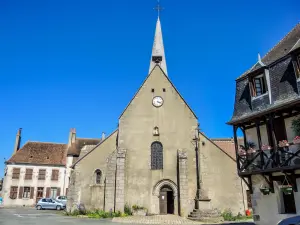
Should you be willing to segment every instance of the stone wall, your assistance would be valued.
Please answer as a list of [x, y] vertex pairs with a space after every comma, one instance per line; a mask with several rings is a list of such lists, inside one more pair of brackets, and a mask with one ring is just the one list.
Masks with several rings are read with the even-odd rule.
[[115, 151], [108, 157], [107, 162], [107, 171], [105, 181], [105, 211], [114, 211], [115, 203], [115, 188], [116, 170], [116, 151]]
[[[116, 146], [117, 130], [109, 136], [101, 143], [93, 149], [86, 152], [84, 156], [80, 156], [79, 159], [75, 165], [71, 181], [69, 192], [69, 197], [71, 200], [68, 206], [68, 210], [74, 209], [74, 205], [81, 203], [85, 205], [86, 209], [105, 209], [105, 184], [107, 175], [112, 173], [107, 163], [112, 154], [116, 150]], [[95, 175], [95, 170], [100, 170], [102, 175], [100, 184], [96, 184]], [[74, 184], [72, 184], [72, 180], [75, 180]]]
[[179, 191], [179, 195], [180, 213], [179, 211], [180, 216], [182, 216], [187, 217], [190, 212], [186, 210], [188, 205], [188, 175], [187, 158], [187, 154], [186, 152], [182, 150], [178, 150], [178, 163]]

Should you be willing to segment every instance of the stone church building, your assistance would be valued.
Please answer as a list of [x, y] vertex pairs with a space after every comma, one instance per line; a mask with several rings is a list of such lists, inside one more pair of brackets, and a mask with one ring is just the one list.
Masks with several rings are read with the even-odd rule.
[[[71, 211], [77, 208], [79, 204], [83, 204], [88, 209], [102, 209], [106, 211], [123, 211], [126, 204], [130, 206], [135, 205], [146, 207], [149, 214], [177, 214], [186, 217], [193, 211], [195, 204], [195, 198], [197, 191], [197, 169], [196, 162], [198, 161], [199, 181], [199, 208], [205, 210], [222, 210], [230, 208], [234, 213], [243, 212], [246, 208], [246, 191], [241, 179], [237, 176], [235, 159], [225, 152], [199, 130], [197, 117], [171, 81], [168, 75], [162, 35], [160, 19], [157, 19], [155, 35], [150, 64], [149, 74], [120, 116], [117, 129], [98, 144], [90, 147], [89, 151], [81, 152], [79, 158], [72, 166], [68, 195], [68, 201], [67, 210]], [[199, 153], [198, 159], [196, 161], [196, 145]]]

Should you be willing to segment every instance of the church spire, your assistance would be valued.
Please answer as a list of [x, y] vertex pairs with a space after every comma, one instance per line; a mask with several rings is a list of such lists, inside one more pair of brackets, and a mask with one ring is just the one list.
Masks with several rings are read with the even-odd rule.
[[154, 9], [158, 11], [158, 18], [156, 23], [156, 27], [154, 41], [153, 45], [151, 58], [149, 72], [150, 73], [156, 64], [159, 64], [161, 68], [167, 76], [167, 71], [166, 60], [165, 56], [163, 40], [162, 33], [161, 25], [160, 20], [160, 12], [162, 9], [158, 0], [158, 4], [156, 8]]

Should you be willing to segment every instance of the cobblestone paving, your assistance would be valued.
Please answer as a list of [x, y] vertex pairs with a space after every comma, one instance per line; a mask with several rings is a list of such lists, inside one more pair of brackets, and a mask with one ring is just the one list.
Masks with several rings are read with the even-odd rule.
[[[52, 210], [43, 210], [39, 211], [35, 209], [29, 208], [0, 208], [0, 225], [51, 225], [115, 225], [121, 225], [125, 223], [129, 223], [133, 225], [146, 224], [189, 224], [193, 225], [196, 224], [203, 224], [203, 223], [191, 221], [187, 219], [177, 216], [172, 215], [160, 216], [149, 216], [145, 217], [141, 216], [140, 217], [136, 216], [121, 218], [114, 218], [113, 221], [109, 219], [94, 219], [70, 217], [63, 216], [61, 211], [59, 212]], [[254, 225], [254, 223], [241, 223], [238, 225]], [[234, 224], [236, 223], [222, 223], [222, 225], [227, 225]]]
[[196, 222], [174, 215], [157, 215], [153, 216], [133, 216], [121, 218], [115, 218], [114, 217], [113, 222], [123, 223], [142, 224], [203, 224], [200, 222]]
[[[133, 216], [121, 218], [115, 218], [111, 221], [118, 223], [142, 224], [192, 224], [190, 225], [199, 224], [204, 224], [208, 225], [210, 224], [200, 222], [192, 221], [188, 219], [184, 218], [174, 215], [157, 215], [153, 216]], [[251, 221], [247, 222], [228, 222], [218, 223], [216, 224], [229, 225], [253, 225], [255, 224]]]

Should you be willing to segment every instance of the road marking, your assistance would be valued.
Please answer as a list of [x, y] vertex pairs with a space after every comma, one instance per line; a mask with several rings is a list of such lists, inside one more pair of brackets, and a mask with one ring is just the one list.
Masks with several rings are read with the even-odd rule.
[[14, 216], [21, 217], [33, 217], [33, 218], [45, 216], [52, 216], [57, 214], [48, 214], [44, 213], [46, 214], [13, 214]]

